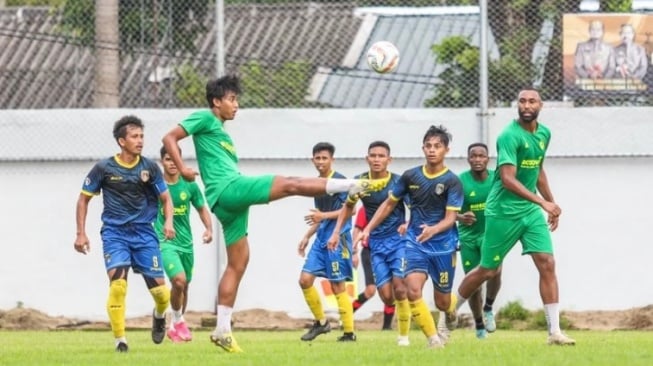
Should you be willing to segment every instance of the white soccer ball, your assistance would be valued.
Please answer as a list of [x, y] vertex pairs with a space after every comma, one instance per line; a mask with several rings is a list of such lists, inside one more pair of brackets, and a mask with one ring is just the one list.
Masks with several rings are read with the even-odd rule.
[[369, 67], [378, 73], [385, 74], [394, 71], [398, 65], [399, 59], [399, 52], [395, 45], [387, 41], [379, 41], [372, 44], [367, 53], [367, 60]]

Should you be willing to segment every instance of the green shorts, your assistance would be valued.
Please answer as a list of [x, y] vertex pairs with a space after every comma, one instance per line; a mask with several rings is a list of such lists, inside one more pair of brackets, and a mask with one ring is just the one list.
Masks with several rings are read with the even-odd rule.
[[171, 245], [161, 245], [161, 256], [164, 266], [165, 273], [170, 280], [179, 274], [184, 272], [186, 279], [186, 283], [191, 283], [194, 265], [194, 253], [181, 250]]
[[522, 255], [532, 253], [544, 253], [553, 254], [553, 250], [551, 237], [548, 225], [541, 210], [534, 210], [523, 217], [506, 219], [493, 217], [486, 217], [486, 229], [483, 244], [481, 248], [481, 259], [480, 266], [484, 268], [495, 269], [499, 267], [507, 254], [519, 240], [522, 244]]
[[480, 238], [468, 241], [460, 241], [460, 253], [464, 272], [467, 273], [479, 265], [481, 257], [481, 244], [484, 238]]
[[229, 184], [222, 192], [212, 210], [222, 225], [226, 246], [230, 246], [243, 237], [247, 235], [248, 229], [248, 223], [249, 207], [252, 205], [269, 203], [274, 177], [273, 175], [264, 175], [262, 176], [240, 176]]

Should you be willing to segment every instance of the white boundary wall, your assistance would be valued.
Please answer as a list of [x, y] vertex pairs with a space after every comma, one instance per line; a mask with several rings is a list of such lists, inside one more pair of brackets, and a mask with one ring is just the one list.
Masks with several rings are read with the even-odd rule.
[[[0, 231], [4, 261], [0, 269], [0, 309], [12, 308], [19, 302], [50, 314], [92, 319], [106, 319], [105, 307], [107, 288], [99, 238], [101, 197], [91, 202], [87, 227], [92, 244], [91, 254], [85, 257], [73, 251], [75, 202], [83, 179], [95, 160], [117, 152], [111, 133], [112, 122], [128, 112], [141, 116], [146, 124], [146, 156], [156, 157], [162, 134], [186, 115], [190, 110], [0, 110], [0, 203]], [[554, 194], [563, 209], [560, 229], [553, 234], [560, 283], [561, 307], [566, 310], [623, 309], [653, 303], [649, 289], [652, 280], [647, 270], [653, 250], [645, 226], [652, 202], [647, 187], [653, 176], [653, 123], [650, 118], [653, 108], [544, 109], [540, 119], [553, 129], [551, 156], [545, 164]], [[316, 173], [309, 160], [311, 148], [317, 141], [330, 141], [336, 145], [336, 169], [348, 176], [367, 170], [363, 158], [369, 141], [382, 138], [391, 144], [395, 158], [391, 168], [398, 172], [422, 163], [420, 146], [423, 133], [431, 123], [444, 123], [454, 134], [448, 165], [456, 173], [468, 168], [463, 157], [467, 145], [479, 139], [475, 110], [243, 110], [229, 126], [241, 159], [242, 173], [251, 175], [272, 173], [295, 176], [312, 176]], [[295, 254], [298, 242], [306, 228], [301, 217], [313, 206], [310, 198], [290, 198], [267, 205], [252, 207], [250, 223], [251, 261], [239, 293], [236, 310], [255, 308], [287, 311], [292, 315], [309, 316], [297, 282], [303, 261]], [[516, 248], [505, 261], [504, 284], [496, 306], [518, 299], [531, 309], [540, 308], [537, 273], [529, 258], [520, 256]], [[216, 292], [218, 246], [196, 244], [196, 267], [188, 309], [201, 311], [212, 310]], [[131, 273], [127, 307], [128, 316], [146, 315], [153, 305], [141, 279]], [[496, 110], [489, 127], [491, 146], [501, 128], [517, 113], [514, 109]], [[357, 318], [382, 309], [377, 296], [372, 301]], [[182, 146], [190, 164], [194, 166], [192, 146], [187, 143]], [[195, 237], [201, 235], [201, 222], [195, 216], [193, 221]], [[462, 276], [458, 272], [456, 287]]]

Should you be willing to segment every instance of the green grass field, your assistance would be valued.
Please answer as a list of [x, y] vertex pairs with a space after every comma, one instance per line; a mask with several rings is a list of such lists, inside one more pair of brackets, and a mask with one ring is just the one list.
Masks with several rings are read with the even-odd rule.
[[568, 333], [579, 343], [572, 347], [556, 347], [546, 345], [546, 336], [544, 331], [498, 331], [482, 342], [476, 339], [472, 330], [456, 330], [446, 348], [437, 350], [426, 348], [426, 341], [419, 331], [411, 331], [411, 347], [399, 347], [395, 345], [396, 332], [366, 331], [357, 332], [358, 342], [341, 344], [334, 340], [341, 333], [333, 331], [311, 342], [300, 342], [301, 331], [272, 332], [268, 331], [244, 331], [235, 333], [245, 354], [226, 354], [208, 341], [209, 331], [194, 331], [194, 341], [184, 344], [173, 344], [166, 339], [162, 345], [153, 345], [148, 331], [128, 331], [130, 352], [124, 355], [114, 352], [111, 333], [107, 331], [0, 331], [0, 365], [177, 365], [181, 366], [202, 365], [249, 365], [284, 366], [305, 365], [309, 366], [419, 365], [574, 365], [653, 365], [653, 332], [621, 331], [617, 332], [573, 331]]

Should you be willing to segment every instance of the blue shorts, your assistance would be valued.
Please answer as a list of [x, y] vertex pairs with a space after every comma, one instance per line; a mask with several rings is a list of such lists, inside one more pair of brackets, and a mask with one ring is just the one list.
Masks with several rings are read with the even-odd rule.
[[145, 276], [153, 278], [163, 278], [164, 276], [158, 238], [151, 224], [129, 224], [118, 227], [114, 226], [104, 225], [101, 230], [101, 236], [103, 244], [103, 251], [106, 271], [108, 271], [114, 268], [125, 266], [131, 266], [135, 273], [141, 273]]
[[[419, 272], [427, 274], [431, 279], [434, 289], [439, 292], [444, 293], [450, 293], [452, 289], [454, 278], [456, 262], [456, 251], [438, 253], [424, 250], [424, 246], [421, 244], [409, 239], [407, 242], [405, 251], [406, 265], [405, 275], [415, 272]], [[455, 244], [451, 247], [455, 248]]]
[[404, 278], [405, 272], [405, 239], [398, 233], [393, 234], [382, 238], [369, 238], [369, 244], [371, 255], [371, 260], [376, 286], [380, 288], [386, 283], [392, 280], [393, 277]]
[[352, 241], [351, 232], [340, 234], [340, 239], [338, 247], [334, 250], [326, 249], [326, 242], [314, 241], [308, 254], [304, 265], [302, 271], [313, 275], [317, 277], [322, 277], [332, 282], [344, 282], [353, 280], [353, 268], [351, 255], [352, 249]]

